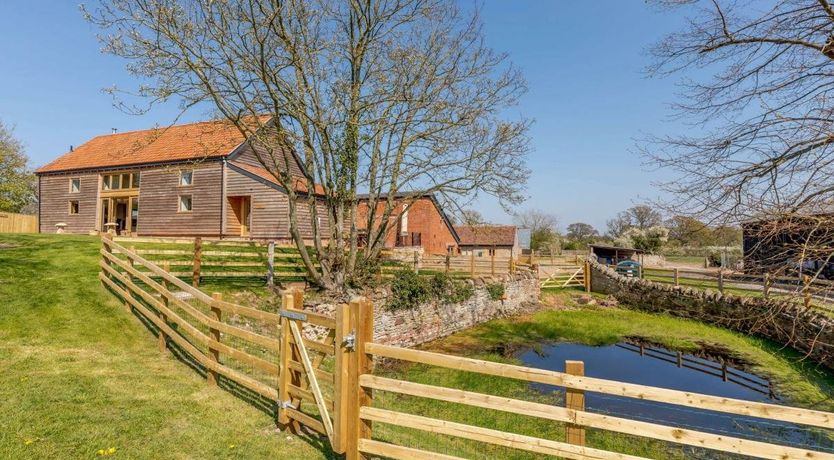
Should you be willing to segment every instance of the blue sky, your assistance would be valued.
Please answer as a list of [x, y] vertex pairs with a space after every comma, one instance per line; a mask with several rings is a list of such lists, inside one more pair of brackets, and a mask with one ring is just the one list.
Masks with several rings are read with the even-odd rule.
[[[680, 15], [659, 12], [640, 1], [490, 1], [483, 3], [483, 18], [489, 46], [509, 53], [513, 62], [522, 69], [529, 83], [529, 94], [511, 111], [535, 120], [531, 132], [533, 151], [528, 161], [533, 175], [529, 178], [528, 201], [523, 207], [543, 209], [558, 216], [562, 226], [581, 220], [603, 229], [605, 220], [635, 203], [659, 196], [652, 183], [668, 173], [647, 171], [633, 151], [634, 139], [645, 133], [673, 132], [683, 128], [667, 121], [671, 113], [667, 105], [675, 100], [675, 79], [649, 79], [641, 72], [649, 62], [645, 49], [681, 23]], [[111, 128], [128, 131], [171, 122], [177, 111], [174, 105], [158, 108], [144, 116], [127, 115], [114, 108], [110, 97], [100, 90], [113, 85], [131, 87], [134, 82], [124, 69], [124, 60], [101, 54], [95, 28], [84, 22], [76, 2], [53, 0], [5, 0], [0, 3], [0, 120], [15, 127], [15, 134], [24, 144], [34, 166], [39, 166], [96, 135], [109, 133]], [[491, 221], [511, 222], [492, 198], [482, 198], [476, 207]], [[206, 114], [198, 112], [187, 115], [187, 120], [200, 120]]]

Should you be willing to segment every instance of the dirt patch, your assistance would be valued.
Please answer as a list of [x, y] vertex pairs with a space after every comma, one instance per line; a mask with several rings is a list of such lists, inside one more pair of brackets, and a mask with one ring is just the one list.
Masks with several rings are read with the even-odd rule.
[[18, 247], [18, 245], [9, 243], [0, 243], [0, 250], [8, 249], [12, 249]]

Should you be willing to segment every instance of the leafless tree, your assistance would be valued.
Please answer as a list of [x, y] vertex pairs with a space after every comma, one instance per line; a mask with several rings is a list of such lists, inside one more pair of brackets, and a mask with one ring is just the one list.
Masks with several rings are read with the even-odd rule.
[[[300, 249], [305, 247], [299, 221], [310, 218], [318, 265], [302, 250], [305, 264], [312, 280], [326, 289], [339, 289], [349, 281], [358, 264], [378, 256], [398, 204], [426, 192], [437, 193], [449, 203], [460, 202], [484, 192], [508, 203], [520, 202], [527, 173], [524, 160], [528, 148], [527, 119], [507, 120], [506, 112], [527, 89], [522, 77], [505, 56], [486, 47], [478, 14], [445, 0], [229, 0], [108, 0], [85, 12], [90, 21], [103, 29], [104, 51], [128, 59], [128, 69], [142, 81], [138, 94], [155, 103], [179, 97], [186, 108], [208, 103], [220, 117], [234, 123], [258, 150], [261, 162], [289, 193], [291, 235]], [[368, 192], [367, 245], [359, 248], [357, 213], [359, 192]], [[300, 156], [306, 169], [302, 178], [295, 177], [283, 149], [290, 147]], [[248, 122], [265, 113], [272, 121], [254, 127]], [[303, 189], [320, 193], [298, 193], [299, 178]]]
[[558, 223], [558, 217], [552, 214], [538, 209], [528, 209], [515, 214], [514, 219], [517, 225], [523, 228], [530, 230], [530, 249], [536, 250], [551, 249], [558, 243], [558, 233], [557, 229]]
[[692, 126], [685, 135], [649, 138], [639, 147], [651, 165], [676, 171], [676, 178], [661, 185], [671, 198], [665, 205], [676, 213], [697, 217], [709, 225], [737, 224], [743, 221], [750, 232], [746, 244], [748, 253], [767, 254], [745, 266], [757, 265], [764, 270], [812, 271], [815, 276], [831, 270], [832, 235], [825, 229], [833, 223], [830, 215], [834, 189], [834, 130], [834, 9], [828, 0], [779, 0], [771, 2], [714, 0], [710, 2], [660, 1], [661, 6], [686, 9], [687, 27], [666, 37], [651, 50], [655, 60], [649, 71], [656, 76], [681, 75], [682, 99], [675, 105], [676, 115]]
[[[817, 210], [828, 207], [834, 187], [829, 178], [832, 171], [832, 108], [831, 92], [834, 87], [834, 35], [834, 10], [826, 0], [782, 0], [765, 4], [754, 1], [730, 2], [716, 0], [706, 7], [692, 10], [688, 29], [670, 35], [654, 47], [655, 65], [650, 69], [654, 75], [685, 73], [687, 78], [683, 81], [684, 99], [675, 106], [679, 116], [695, 125], [694, 135], [655, 138], [641, 147], [652, 164], [680, 172], [680, 177], [663, 185], [677, 197], [672, 206], [712, 218], [742, 220], [766, 214], [791, 213], [801, 210]], [[660, 2], [666, 4], [686, 4], [692, 2]]]
[[607, 221], [608, 235], [613, 238], [617, 237], [630, 228], [636, 228], [642, 230], [662, 225], [663, 219], [661, 213], [648, 205], [637, 205], [617, 214], [617, 216]]

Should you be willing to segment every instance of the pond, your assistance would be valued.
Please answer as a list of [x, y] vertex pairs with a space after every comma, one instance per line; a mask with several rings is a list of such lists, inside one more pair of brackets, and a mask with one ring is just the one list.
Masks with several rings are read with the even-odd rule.
[[[596, 347], [571, 343], [559, 343], [522, 351], [516, 355], [527, 366], [564, 372], [566, 360], [584, 361], [585, 375], [605, 379], [731, 398], [778, 404], [788, 404], [776, 395], [767, 379], [745, 371], [729, 362], [707, 356], [697, 356], [637, 342], [624, 342], [613, 345]], [[834, 453], [834, 441], [825, 431], [795, 424], [696, 409], [656, 402], [588, 392], [586, 396], [586, 411], [701, 431]], [[540, 392], [563, 392], [565, 388], [540, 384], [532, 384]]]

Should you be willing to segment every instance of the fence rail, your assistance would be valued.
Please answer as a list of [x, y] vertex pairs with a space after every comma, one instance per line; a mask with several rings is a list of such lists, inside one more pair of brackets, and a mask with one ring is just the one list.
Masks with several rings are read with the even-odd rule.
[[711, 288], [723, 292], [730, 290], [743, 294], [761, 296], [765, 298], [774, 297], [801, 297], [806, 308], [811, 307], [832, 310], [830, 303], [834, 303], [834, 281], [812, 278], [811, 276], [795, 277], [766, 274], [751, 274], [722, 270], [717, 271], [675, 268], [671, 269], [652, 267], [643, 267], [641, 277], [657, 282], [700, 288]]
[[[573, 459], [637, 459], [641, 457], [586, 446], [585, 428], [599, 429], [676, 444], [768, 459], [802, 458], [815, 459], [834, 459], [830, 453], [710, 433], [584, 411], [585, 392], [595, 392], [686, 407], [785, 422], [829, 430], [834, 429], [834, 413], [658, 388], [584, 376], [584, 363], [569, 360], [564, 373], [374, 343], [374, 306], [360, 297], [336, 308], [335, 318], [301, 309], [302, 301], [300, 291], [284, 293], [279, 311], [266, 311], [225, 301], [219, 293], [209, 295], [168, 272], [169, 264], [157, 265], [142, 255], [105, 237], [101, 252], [99, 279], [108, 289], [143, 319], [158, 336], [160, 352], [176, 349], [205, 370], [208, 384], [243, 388], [270, 404], [282, 426], [298, 431], [302, 425], [327, 437], [334, 452], [345, 453], [350, 460], [376, 455], [397, 459], [427, 458], [452, 459], [457, 457], [374, 437], [376, 423], [424, 432], [431, 436], [461, 438], [469, 442]], [[380, 358], [567, 388], [565, 408], [525, 400], [386, 377], [375, 372], [374, 360]], [[385, 392], [542, 419], [545, 423], [559, 422], [565, 425], [565, 440], [549, 439], [409, 413], [402, 409], [381, 407], [375, 404]]]
[[[221, 385], [224, 379], [278, 406], [279, 422], [296, 431], [303, 425], [328, 436], [335, 451], [344, 452], [344, 416], [346, 412], [343, 386], [348, 356], [340, 345], [348, 330], [347, 305], [337, 306], [335, 318], [307, 311], [300, 311], [302, 300], [300, 292], [284, 294], [280, 312], [269, 312], [224, 301], [219, 293], [209, 295], [185, 282], [168, 270], [170, 263], [165, 261], [160, 266], [146, 259], [140, 254], [113, 241], [106, 235], [102, 241], [99, 279], [108, 289], [153, 327], [159, 338], [159, 350], [164, 352], [175, 347], [204, 369], [210, 385]], [[302, 333], [301, 325], [306, 323], [325, 330], [317, 336]]]
[[[763, 418], [834, 430], [834, 413], [733, 399], [606, 380], [584, 376], [582, 362], [566, 362], [567, 373], [558, 372], [389, 346], [369, 341], [359, 345], [370, 356], [551, 385], [567, 387], [566, 407], [562, 407], [493, 395], [381, 377], [369, 372], [360, 375], [356, 383], [363, 392], [385, 392], [528, 416], [566, 424], [566, 438], [564, 442], [481, 427], [375, 407], [370, 396], [357, 409], [357, 423], [379, 423], [541, 454], [573, 459], [637, 459], [641, 457], [585, 446], [584, 428], [593, 428], [705, 449], [769, 459], [803, 458], [834, 459], [833, 454], [623, 418], [584, 411], [584, 392], [588, 391], [732, 414]], [[374, 440], [372, 428], [369, 424], [356, 443], [354, 457], [348, 452], [348, 458], [358, 458], [360, 453], [398, 458], [438, 458], [435, 452]]]
[[199, 286], [203, 278], [262, 278], [270, 285], [277, 281], [302, 281], [306, 279], [306, 270], [302, 262], [301, 255], [296, 247], [280, 246], [271, 240], [266, 242], [223, 240], [196, 238], [153, 238], [115, 237], [114, 241], [127, 246], [129, 250], [136, 254], [153, 258], [149, 261], [159, 266], [166, 263], [173, 267], [185, 267], [189, 269], [170, 272], [174, 277], [191, 278], [193, 286]]
[[38, 222], [38, 217], [34, 215], [28, 215], [4, 212], [0, 212], [0, 233], [37, 233], [39, 229]]

